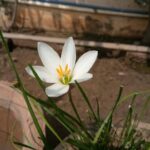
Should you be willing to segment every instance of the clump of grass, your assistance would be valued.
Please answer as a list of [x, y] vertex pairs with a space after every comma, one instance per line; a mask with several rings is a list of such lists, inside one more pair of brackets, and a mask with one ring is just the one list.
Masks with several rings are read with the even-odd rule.
[[[77, 88], [81, 94], [81, 96], [87, 106], [90, 113], [91, 123], [92, 124], [88, 125], [81, 120], [78, 110], [74, 104], [73, 98], [69, 90], [68, 97], [69, 101], [72, 108], [75, 114], [75, 117], [58, 107], [54, 100], [47, 96], [47, 100], [43, 100], [29, 93], [25, 88], [23, 83], [20, 78], [20, 76], [12, 60], [7, 44], [4, 39], [2, 33], [0, 32], [1, 39], [4, 46], [6, 50], [11, 64], [16, 76], [18, 82], [17, 87], [21, 90], [30, 113], [40, 138], [44, 145], [46, 150], [50, 150], [52, 149], [50, 141], [48, 141], [43, 132], [37, 119], [33, 107], [32, 103], [36, 109], [36, 111], [40, 116], [43, 121], [47, 127], [55, 136], [60, 142], [63, 147], [61, 149], [69, 149], [68, 146], [66, 148], [66, 143], [73, 149], [86, 150], [150, 150], [150, 142], [145, 139], [139, 132], [137, 126], [138, 128], [139, 119], [135, 118], [134, 113], [134, 109], [133, 105], [135, 101], [137, 96], [144, 93], [133, 93], [125, 97], [122, 97], [123, 87], [120, 87], [119, 93], [113, 106], [111, 110], [107, 115], [106, 118], [102, 119], [99, 112], [99, 105], [97, 99], [97, 110], [95, 111], [92, 106], [90, 102], [88, 97], [83, 89], [78, 82], [75, 83]], [[113, 121], [114, 113], [120, 105], [123, 102], [131, 97], [131, 102], [129, 106], [127, 115], [124, 119], [123, 125], [120, 130], [113, 125]], [[42, 112], [43, 109], [47, 114], [53, 117], [69, 132], [70, 136], [65, 140], [61, 138], [60, 134], [56, 130], [51, 124], [45, 117]], [[31, 65], [29, 66], [33, 73], [42, 90], [45, 90], [45, 86]], [[16, 145], [30, 149], [35, 149], [35, 148], [25, 143], [20, 143], [17, 141], [13, 141]], [[149, 101], [149, 96], [142, 110], [139, 114], [139, 118], [141, 118], [147, 105]]]

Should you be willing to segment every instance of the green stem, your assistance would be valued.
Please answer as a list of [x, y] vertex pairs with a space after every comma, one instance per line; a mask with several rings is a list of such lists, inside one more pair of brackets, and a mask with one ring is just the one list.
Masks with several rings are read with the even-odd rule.
[[82, 121], [76, 108], [72, 100], [71, 90], [70, 89], [68, 93], [69, 99], [69, 100], [73, 109], [75, 114], [78, 119], [80, 127], [81, 127], [88, 137], [89, 136], [92, 140], [92, 136], [89, 134]]
[[71, 90], [70, 89], [68, 93], [69, 101], [73, 109], [76, 116], [80, 123], [82, 123], [81, 119], [78, 112], [77, 111], [77, 110], [72, 100]]
[[91, 105], [89, 100], [87, 96], [84, 91], [80, 85], [76, 80], [75, 82], [76, 84], [83, 97], [89, 108], [91, 112], [91, 113], [95, 119], [97, 122], [98, 120]]

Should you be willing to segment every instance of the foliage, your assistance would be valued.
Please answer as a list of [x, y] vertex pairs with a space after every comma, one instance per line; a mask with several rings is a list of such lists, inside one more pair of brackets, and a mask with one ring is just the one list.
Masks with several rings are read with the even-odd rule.
[[[77, 109], [73, 102], [73, 98], [69, 90], [68, 97], [69, 101], [72, 108], [76, 116], [75, 117], [58, 107], [54, 100], [49, 97], [48, 96], [46, 101], [39, 98], [30, 94], [24, 87], [23, 82], [22, 82], [10, 55], [8, 47], [6, 42], [3, 36], [0, 32], [1, 39], [4, 46], [8, 55], [9, 59], [16, 76], [18, 83], [18, 87], [21, 91], [23, 95], [36, 128], [38, 132], [39, 136], [42, 141], [44, 145], [46, 150], [50, 150], [54, 148], [51, 147], [51, 143], [48, 142], [45, 136], [42, 132], [41, 128], [34, 112], [31, 103], [34, 103], [38, 107], [43, 108], [37, 110], [41, 118], [50, 131], [54, 134], [61, 143], [65, 149], [67, 149], [66, 144], [67, 142], [73, 149], [86, 150], [150, 150], [150, 142], [145, 139], [139, 132], [137, 129], [139, 123], [139, 119], [141, 119], [148, 104], [150, 97], [147, 97], [146, 103], [141, 111], [138, 116], [140, 116], [135, 118], [134, 111], [134, 103], [138, 95], [146, 94], [141, 92], [136, 92], [129, 95], [125, 97], [122, 96], [123, 88], [124, 87], [120, 87], [118, 95], [114, 104], [111, 110], [108, 114], [104, 119], [101, 118], [99, 110], [100, 110], [99, 105], [97, 100], [97, 109], [95, 112], [90, 102], [88, 97], [83, 89], [79, 83], [75, 81], [76, 87], [80, 93], [90, 113], [91, 125], [85, 124], [81, 119]], [[131, 100], [126, 117], [125, 117], [123, 125], [120, 131], [113, 125], [113, 121], [114, 113], [120, 105], [120, 104], [129, 99]], [[63, 140], [60, 135], [62, 133], [57, 133], [55, 129], [47, 119], [46, 119], [41, 110], [43, 110], [49, 114], [50, 116], [55, 117], [58, 122], [61, 123], [64, 128], [68, 131], [70, 135], [67, 139]], [[45, 86], [31, 65], [29, 66], [41, 88], [41, 89], [45, 91]], [[22, 147], [25, 147], [31, 149], [36, 149], [26, 144], [14, 141], [14, 143]]]

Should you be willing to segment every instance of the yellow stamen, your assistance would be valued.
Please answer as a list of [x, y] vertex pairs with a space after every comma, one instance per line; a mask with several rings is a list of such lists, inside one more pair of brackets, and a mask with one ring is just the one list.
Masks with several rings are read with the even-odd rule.
[[68, 66], [68, 64], [67, 64], [64, 69], [63, 69], [61, 65], [58, 66], [58, 68], [56, 68], [57, 73], [60, 81], [64, 84], [68, 84], [71, 80], [72, 79], [71, 75], [71, 71]]
[[59, 69], [57, 68], [56, 70], [58, 74], [59, 77], [63, 76], [62, 75]]
[[70, 73], [70, 69], [66, 71], [66, 74], [69, 75]]
[[65, 67], [65, 72], [67, 72], [68, 68], [68, 63]]
[[59, 66], [61, 74], [63, 74], [63, 70], [60, 64]]

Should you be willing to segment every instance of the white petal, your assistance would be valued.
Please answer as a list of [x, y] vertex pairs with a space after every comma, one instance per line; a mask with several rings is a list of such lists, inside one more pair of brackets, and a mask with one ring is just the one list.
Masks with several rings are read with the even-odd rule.
[[87, 52], [80, 57], [76, 64], [74, 69], [73, 76], [74, 78], [78, 78], [88, 72], [91, 68], [95, 62], [97, 58], [98, 54], [98, 52], [96, 51], [90, 51], [88, 52]]
[[52, 48], [45, 43], [41, 42], [38, 42], [38, 52], [42, 62], [46, 68], [50, 71], [51, 75], [56, 77], [57, 76], [56, 69], [59, 65], [60, 63], [60, 58], [57, 52], [52, 49], [54, 48]]
[[93, 74], [89, 73], [87, 73], [77, 78], [73, 78], [72, 80], [74, 81], [75, 79], [78, 83], [86, 81], [92, 78], [93, 76]]
[[[50, 74], [47, 69], [41, 66], [33, 66], [33, 68], [38, 75], [42, 81], [49, 83], [55, 83], [56, 82], [54, 78], [53, 80], [53, 78]], [[30, 76], [35, 77], [31, 69], [29, 68], [31, 67], [26, 67], [25, 69], [29, 75], [32, 75]]]
[[68, 65], [71, 71], [73, 70], [75, 64], [76, 58], [76, 51], [74, 42], [72, 37], [71, 37], [67, 39], [64, 45], [61, 56], [61, 63], [64, 68], [68, 63]]
[[69, 88], [69, 85], [65, 85], [57, 83], [52, 85], [48, 87], [47, 87], [45, 91], [48, 96], [51, 97], [58, 97], [68, 92]]

